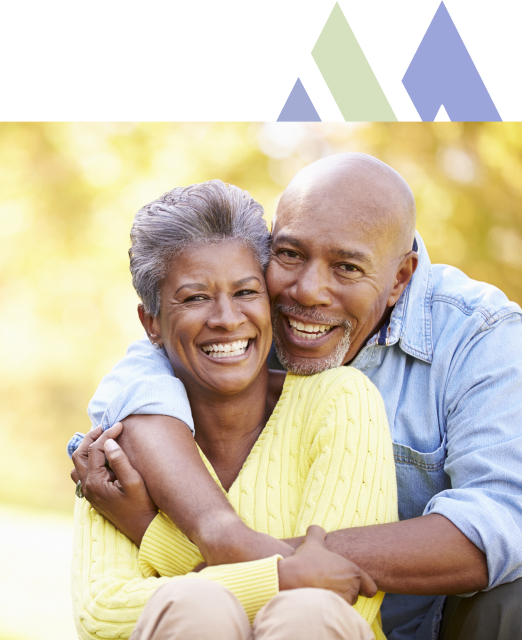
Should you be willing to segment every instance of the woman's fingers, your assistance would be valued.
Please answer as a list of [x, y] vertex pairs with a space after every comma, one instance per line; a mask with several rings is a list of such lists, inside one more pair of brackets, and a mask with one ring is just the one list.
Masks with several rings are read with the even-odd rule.
[[91, 443], [88, 448], [88, 468], [90, 474], [91, 468], [93, 471], [100, 470], [103, 466], [105, 469], [105, 453], [104, 446], [107, 441], [117, 437], [120, 435], [123, 428], [123, 423], [119, 422], [112, 427], [97, 435], [93, 438]]
[[76, 483], [80, 480], [85, 483], [88, 465], [88, 453], [90, 445], [102, 434], [102, 427], [100, 426], [93, 430], [92, 430], [85, 435], [82, 441], [76, 450], [72, 455], [72, 460], [75, 466], [75, 470], [71, 474], [72, 479]]
[[103, 431], [102, 426], [100, 425], [86, 434], [77, 449], [75, 453], [83, 453], [87, 454], [89, 446], [100, 437]]
[[88, 448], [87, 472], [85, 480], [82, 478], [83, 491], [88, 499], [101, 495], [111, 480], [111, 475], [105, 465], [106, 459], [104, 445], [111, 435], [111, 428], [104, 432], [91, 443]]
[[104, 452], [108, 462], [118, 481], [123, 489], [130, 489], [138, 483], [142, 482], [141, 476], [131, 465], [127, 456], [118, 444], [112, 439], [107, 439], [104, 443]]
[[123, 424], [122, 422], [118, 422], [104, 432], [104, 434], [107, 438], [114, 439], [118, 437], [121, 433], [123, 429]]

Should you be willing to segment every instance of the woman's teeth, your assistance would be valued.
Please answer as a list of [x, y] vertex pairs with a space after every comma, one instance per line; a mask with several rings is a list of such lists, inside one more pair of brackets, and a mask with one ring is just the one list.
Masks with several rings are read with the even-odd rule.
[[232, 343], [217, 343], [203, 346], [202, 349], [208, 356], [215, 358], [223, 358], [236, 356], [244, 354], [248, 346], [248, 340], [240, 340]]
[[295, 320], [288, 318], [289, 323], [291, 327], [293, 334], [299, 337], [307, 339], [314, 340], [323, 335], [332, 328], [332, 325], [320, 325], [304, 324]]

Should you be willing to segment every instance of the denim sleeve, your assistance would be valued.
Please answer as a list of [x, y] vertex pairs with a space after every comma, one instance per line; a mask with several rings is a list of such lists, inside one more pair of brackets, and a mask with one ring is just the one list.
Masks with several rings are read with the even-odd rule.
[[459, 528], [474, 544], [486, 554], [489, 574], [488, 589], [522, 577], [522, 322], [519, 314], [513, 314], [499, 321], [488, 320], [455, 358], [447, 379], [444, 408], [447, 430], [447, 454], [445, 470], [451, 480], [452, 488], [435, 495], [427, 505], [424, 513], [438, 513], [443, 515]]
[[101, 424], [105, 429], [128, 416], [135, 414], [155, 414], [172, 416], [184, 422], [194, 431], [193, 420], [189, 403], [184, 386], [175, 376], [171, 365], [164, 351], [155, 350], [147, 338], [133, 342], [129, 347], [126, 355], [102, 380], [88, 406], [88, 414], [94, 427]]
[[[88, 412], [93, 428], [102, 424], [104, 430], [130, 415], [137, 414], [148, 414], [165, 415], [177, 418], [186, 423], [194, 434], [194, 426], [190, 406], [185, 389], [181, 381], [175, 377], [172, 367], [164, 351], [155, 350], [146, 337], [130, 345], [124, 358], [116, 364], [112, 371], [103, 378], [88, 406]], [[83, 434], [76, 433], [67, 445], [67, 451], [70, 458], [83, 439]]]

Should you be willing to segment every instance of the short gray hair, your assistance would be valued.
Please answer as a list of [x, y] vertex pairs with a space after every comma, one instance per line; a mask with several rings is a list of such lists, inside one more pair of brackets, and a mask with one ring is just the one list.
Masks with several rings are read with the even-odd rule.
[[269, 255], [270, 235], [263, 217], [264, 209], [248, 193], [233, 185], [226, 184], [218, 180], [173, 189], [158, 199], [146, 205], [136, 214], [131, 231], [130, 268], [134, 287], [143, 303], [146, 312], [155, 317], [160, 313], [160, 285], [169, 272], [172, 259], [189, 246], [205, 243], [215, 243], [225, 240], [237, 240], [250, 247], [263, 272], [268, 265]]

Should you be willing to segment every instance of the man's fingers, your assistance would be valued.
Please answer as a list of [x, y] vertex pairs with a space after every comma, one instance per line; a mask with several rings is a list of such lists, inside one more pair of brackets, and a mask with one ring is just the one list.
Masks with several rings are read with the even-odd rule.
[[323, 528], [318, 525], [310, 525], [307, 529], [306, 533], [306, 537], [304, 542], [310, 541], [314, 541], [321, 543], [324, 547], [324, 541], [326, 536], [326, 532]]
[[368, 598], [372, 598], [377, 593], [378, 589], [376, 584], [372, 578], [364, 571], [359, 568], [361, 577], [360, 594]]
[[70, 474], [73, 481], [76, 485], [79, 480], [80, 479], [76, 470], [77, 469], [73, 469]]
[[124, 489], [142, 480], [140, 475], [131, 465], [127, 456], [118, 444], [112, 439], [107, 439], [104, 444], [104, 451], [110, 466], [112, 470], [115, 474], [120, 484]]

